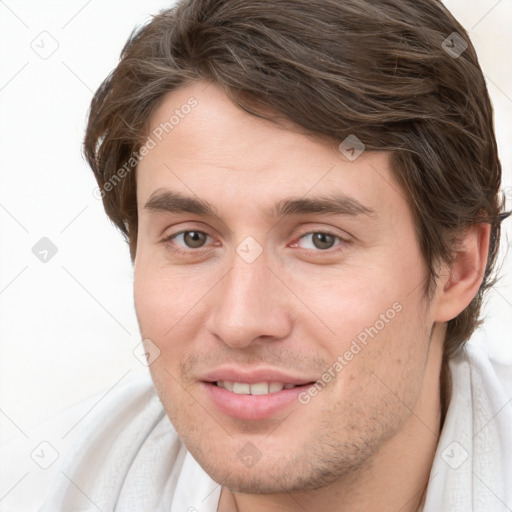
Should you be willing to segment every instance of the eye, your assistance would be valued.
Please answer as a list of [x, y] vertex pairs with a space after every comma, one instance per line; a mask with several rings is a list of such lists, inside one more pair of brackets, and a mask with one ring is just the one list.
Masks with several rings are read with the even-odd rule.
[[301, 236], [298, 240], [306, 240], [306, 244], [302, 244], [303, 248], [307, 249], [311, 249], [326, 250], [331, 249], [335, 244], [336, 240], [344, 241], [339, 236], [326, 232], [310, 232], [312, 233], [307, 233]]
[[172, 235], [167, 238], [166, 241], [173, 241], [179, 245], [188, 249], [196, 249], [201, 248], [209, 237], [206, 233], [200, 231], [190, 230], [188, 231], [183, 231]]

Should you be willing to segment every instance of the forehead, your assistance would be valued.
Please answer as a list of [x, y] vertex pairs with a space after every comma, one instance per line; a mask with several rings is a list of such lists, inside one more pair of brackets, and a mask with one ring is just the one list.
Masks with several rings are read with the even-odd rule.
[[[174, 141], [173, 158], [188, 159], [192, 150], [196, 158], [201, 157], [236, 160], [239, 156], [242, 164], [239, 170], [259, 170], [271, 166], [276, 154], [271, 152], [271, 139], [280, 144], [273, 145], [275, 150], [292, 149], [299, 150], [314, 149], [322, 138], [326, 146], [328, 138], [320, 135], [308, 134], [304, 128], [283, 117], [279, 117], [279, 125], [249, 114], [233, 103], [217, 84], [196, 81], [163, 96], [159, 106], [149, 120], [149, 132], [155, 134], [157, 142]], [[335, 153], [336, 141], [331, 141], [331, 153]], [[289, 150], [286, 158], [293, 158], [292, 154]], [[242, 158], [240, 151], [247, 152]], [[296, 147], [300, 141], [302, 148]], [[264, 146], [265, 152], [260, 151]]]
[[386, 209], [386, 203], [405, 201], [405, 195], [391, 174], [389, 152], [364, 152], [356, 161], [350, 161], [338, 150], [336, 142], [312, 136], [290, 121], [282, 119], [278, 125], [251, 115], [236, 106], [217, 85], [200, 82], [193, 83], [165, 95], [150, 120], [148, 134], [156, 144], [139, 163], [137, 170], [137, 193], [139, 209], [158, 188], [169, 188], [193, 195], [199, 195], [210, 202], [228, 202], [236, 195], [239, 205], [248, 208], [253, 207], [254, 199], [265, 212], [283, 197], [336, 193], [340, 192], [355, 198], [372, 209], [376, 206]]

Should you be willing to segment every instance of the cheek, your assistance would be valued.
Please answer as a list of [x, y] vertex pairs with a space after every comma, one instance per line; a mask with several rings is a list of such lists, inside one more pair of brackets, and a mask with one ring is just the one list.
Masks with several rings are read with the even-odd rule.
[[367, 396], [367, 403], [373, 403], [377, 407], [379, 402], [391, 404], [398, 409], [413, 409], [420, 391], [428, 355], [430, 334], [424, 308], [403, 301], [384, 311], [383, 315], [366, 326], [355, 335], [348, 350], [343, 353], [342, 361], [344, 368], [342, 372], [341, 386], [353, 387], [352, 392], [353, 396]]
[[143, 335], [160, 340], [168, 339], [173, 329], [190, 315], [192, 305], [196, 303], [201, 295], [201, 289], [191, 280], [183, 279], [179, 270], [170, 269], [164, 265], [160, 265], [140, 259], [135, 266], [134, 275], [134, 302], [138, 320]]
[[401, 314], [406, 295], [400, 281], [396, 280], [387, 272], [372, 272], [367, 269], [360, 268], [344, 270], [337, 275], [323, 276], [318, 280], [304, 278], [295, 282], [298, 296], [305, 297], [304, 303], [310, 309], [302, 317], [305, 327], [312, 329], [321, 320], [321, 331], [314, 331], [310, 333], [313, 338], [326, 339], [328, 347], [335, 347], [339, 350], [347, 350], [352, 341], [358, 339], [363, 342], [374, 334], [379, 335], [390, 327]]
[[134, 277], [134, 302], [138, 320], [143, 336], [147, 338], [157, 337], [160, 338], [163, 332], [161, 332], [172, 318], [168, 318], [167, 313], [171, 312], [172, 308], [166, 308], [167, 301], [171, 302], [174, 298], [170, 297], [166, 298], [164, 290], [156, 272], [151, 272], [139, 262], [135, 268]]
[[[332, 281], [340, 284], [330, 287], [326, 285], [309, 291], [310, 304], [316, 304], [318, 315], [332, 332], [326, 336], [318, 336], [318, 331], [311, 330], [309, 336], [317, 341], [325, 352], [325, 359], [331, 373], [337, 376], [337, 382], [333, 387], [337, 393], [359, 396], [370, 390], [370, 395], [376, 396], [390, 392], [386, 385], [409, 403], [417, 393], [417, 389], [407, 389], [407, 383], [416, 380], [423, 370], [428, 350], [429, 335], [428, 330], [429, 321], [422, 298], [422, 286], [410, 286], [411, 281], [400, 276], [398, 271], [390, 267], [387, 272], [362, 271]], [[420, 283], [420, 271], [414, 271], [414, 278]]]
[[134, 300], [136, 313], [142, 338], [149, 340], [157, 346], [160, 354], [152, 363], [149, 368], [155, 382], [162, 382], [161, 390], [170, 395], [180, 395], [177, 380], [182, 381], [180, 363], [202, 349], [196, 345], [200, 337], [198, 333], [205, 323], [204, 314], [205, 279], [179, 268], [170, 268], [165, 264], [161, 264], [149, 259], [145, 260], [141, 258], [136, 264], [134, 272]]
[[159, 355], [148, 367], [156, 390], [170, 418], [176, 421], [179, 410], [186, 408], [178, 380], [179, 370], [179, 363], [185, 356], [188, 345], [184, 341], [190, 338], [183, 330], [184, 322], [179, 320], [186, 316], [185, 308], [187, 301], [183, 299], [183, 295], [174, 283], [165, 278], [165, 274], [157, 270], [154, 265], [143, 265], [141, 258], [135, 266], [134, 277], [134, 303], [142, 339], [149, 340], [158, 347]]

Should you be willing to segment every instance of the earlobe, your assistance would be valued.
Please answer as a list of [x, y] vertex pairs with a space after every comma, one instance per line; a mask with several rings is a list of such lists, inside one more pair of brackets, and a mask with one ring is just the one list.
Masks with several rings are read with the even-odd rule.
[[459, 240], [458, 246], [454, 252], [454, 259], [446, 274], [438, 284], [439, 292], [437, 303], [436, 321], [445, 322], [454, 318], [465, 309], [476, 295], [482, 282], [486, 267], [489, 248], [490, 224], [481, 223], [474, 225], [467, 229]]

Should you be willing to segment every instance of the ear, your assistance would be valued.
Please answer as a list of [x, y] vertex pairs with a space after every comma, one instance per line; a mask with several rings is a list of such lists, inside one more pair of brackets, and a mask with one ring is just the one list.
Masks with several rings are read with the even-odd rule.
[[454, 250], [454, 259], [452, 265], [443, 267], [443, 271], [438, 283], [435, 320], [439, 322], [445, 322], [454, 318], [466, 308], [478, 292], [484, 276], [488, 257], [490, 233], [490, 224], [479, 223], [468, 228], [461, 237], [457, 246]]

